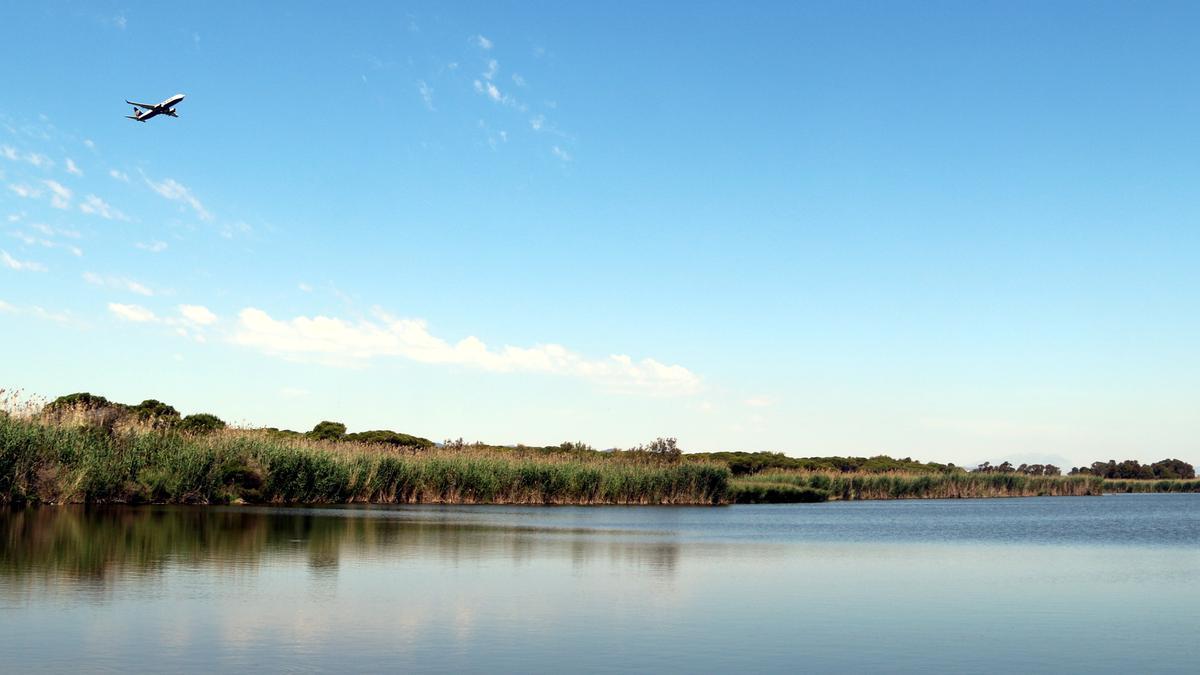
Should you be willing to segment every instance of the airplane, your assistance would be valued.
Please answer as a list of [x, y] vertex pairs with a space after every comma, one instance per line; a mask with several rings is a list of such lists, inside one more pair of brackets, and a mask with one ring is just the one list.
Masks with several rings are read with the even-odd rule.
[[[133, 102], [128, 100], [124, 101], [134, 107], [132, 116], [126, 116], [127, 118], [142, 122], [161, 114], [173, 117], [178, 117], [176, 110], [174, 106], [181, 102], [186, 96], [182, 94], [176, 94], [170, 98], [156, 105]], [[145, 108], [144, 112], [138, 108]]]

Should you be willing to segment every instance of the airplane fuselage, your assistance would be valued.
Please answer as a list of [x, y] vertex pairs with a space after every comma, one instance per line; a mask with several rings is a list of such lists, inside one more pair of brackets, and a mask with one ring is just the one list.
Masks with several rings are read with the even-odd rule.
[[143, 122], [153, 117], [160, 115], [165, 115], [173, 117], [179, 117], [174, 106], [183, 101], [186, 96], [182, 94], [178, 94], [158, 104], [146, 104], [138, 103], [127, 100], [125, 101], [134, 106], [134, 114], [127, 118]]

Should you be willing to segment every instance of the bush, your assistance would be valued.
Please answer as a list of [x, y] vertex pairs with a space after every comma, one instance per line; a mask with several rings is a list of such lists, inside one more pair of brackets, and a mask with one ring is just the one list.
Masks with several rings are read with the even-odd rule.
[[91, 394], [87, 392], [78, 392], [58, 397], [44, 407], [43, 412], [56, 412], [70, 409], [83, 410], [92, 410], [121, 405], [113, 403], [103, 396]]
[[155, 428], [169, 428], [179, 421], [180, 413], [172, 406], [154, 399], [148, 399], [128, 409], [140, 422], [148, 424]]
[[345, 437], [347, 428], [345, 424], [329, 421], [322, 421], [316, 425], [307, 435], [311, 438], [319, 440], [340, 441]]
[[226, 423], [215, 415], [204, 413], [199, 413], [186, 416], [176, 425], [177, 430], [184, 433], [199, 435], [211, 433], [226, 428]]
[[373, 430], [344, 435], [340, 440], [365, 443], [379, 443], [402, 447], [430, 448], [435, 445], [431, 440], [389, 430]]

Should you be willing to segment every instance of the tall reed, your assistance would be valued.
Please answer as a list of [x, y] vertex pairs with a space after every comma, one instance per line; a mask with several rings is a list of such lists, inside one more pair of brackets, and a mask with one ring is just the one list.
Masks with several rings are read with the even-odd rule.
[[230, 503], [338, 503], [359, 502], [400, 503], [633, 504], [717, 504], [726, 502], [730, 470], [714, 464], [674, 463], [649, 464], [564, 457], [508, 457], [476, 450], [407, 452], [386, 446], [284, 439], [260, 432], [232, 430], [204, 436], [189, 436], [168, 431], [122, 430], [0, 416], [0, 503]]

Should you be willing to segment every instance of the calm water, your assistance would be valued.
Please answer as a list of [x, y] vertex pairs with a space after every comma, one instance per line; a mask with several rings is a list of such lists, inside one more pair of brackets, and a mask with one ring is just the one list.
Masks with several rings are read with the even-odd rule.
[[1195, 642], [1200, 633], [1200, 495], [1127, 495], [1110, 497], [860, 503], [712, 508], [523, 508], [519, 507], [46, 509], [0, 513], [0, 671], [89, 671], [563, 671], [1008, 671], [1197, 672]]

